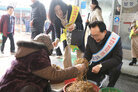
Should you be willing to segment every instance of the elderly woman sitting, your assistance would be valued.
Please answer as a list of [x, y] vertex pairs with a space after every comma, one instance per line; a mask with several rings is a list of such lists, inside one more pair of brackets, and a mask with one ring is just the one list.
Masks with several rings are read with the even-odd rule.
[[49, 56], [50, 55], [51, 55], [53, 47], [50, 38], [45, 34], [41, 34], [37, 36], [36, 37], [33, 41], [21, 41], [17, 42], [18, 48], [16, 55], [15, 54], [16, 59], [12, 62], [12, 66], [11, 67], [6, 73], [3, 78], [0, 82], [0, 92], [50, 92], [50, 87], [49, 83], [50, 81], [59, 82], [63, 81], [67, 79], [73, 78], [75, 77], [86, 69], [85, 65], [83, 64], [75, 65], [77, 66], [67, 68], [63, 70], [57, 70], [53, 67], [51, 66], [51, 62]]

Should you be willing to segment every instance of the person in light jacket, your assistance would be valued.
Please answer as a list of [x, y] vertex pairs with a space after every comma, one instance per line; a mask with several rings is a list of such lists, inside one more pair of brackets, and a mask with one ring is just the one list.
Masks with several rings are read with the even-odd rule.
[[[102, 12], [102, 11], [97, 0], [91, 0], [91, 2], [90, 6], [91, 10], [88, 20], [86, 21], [86, 25], [90, 25], [89, 24], [95, 21], [103, 21]], [[87, 27], [87, 29], [85, 31], [85, 45], [86, 47], [88, 37], [90, 34], [90, 30], [88, 26]]]

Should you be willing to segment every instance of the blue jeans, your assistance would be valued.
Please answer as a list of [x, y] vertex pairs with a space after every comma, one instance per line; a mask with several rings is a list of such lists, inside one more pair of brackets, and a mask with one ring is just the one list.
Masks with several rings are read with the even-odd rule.
[[3, 34], [2, 40], [1, 51], [2, 53], [4, 51], [4, 47], [8, 37], [10, 40], [10, 51], [13, 52], [15, 51], [15, 47], [14, 40], [13, 33], [7, 34], [7, 36], [6, 38]]

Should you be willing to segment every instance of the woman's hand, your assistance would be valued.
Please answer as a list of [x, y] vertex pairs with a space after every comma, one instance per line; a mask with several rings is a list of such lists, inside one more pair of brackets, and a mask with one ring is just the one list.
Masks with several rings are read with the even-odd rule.
[[30, 21], [30, 27], [33, 27], [33, 21], [34, 20]]
[[66, 29], [71, 32], [75, 29], [76, 25], [77, 24], [73, 24], [71, 25]]
[[57, 47], [58, 43], [59, 43], [59, 39], [58, 38], [52, 43], [53, 45], [53, 47]]

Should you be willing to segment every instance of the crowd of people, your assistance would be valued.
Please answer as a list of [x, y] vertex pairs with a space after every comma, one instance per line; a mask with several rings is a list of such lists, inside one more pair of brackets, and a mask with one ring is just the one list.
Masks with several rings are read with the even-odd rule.
[[[102, 85], [101, 83], [105, 77], [105, 75], [109, 75], [109, 82], [107, 87], [114, 87], [119, 77], [121, 72], [122, 62], [122, 51], [121, 40], [120, 36], [113, 32], [107, 31], [106, 25], [103, 21], [102, 14], [102, 10], [99, 5], [97, 0], [92, 0], [90, 5], [91, 11], [87, 20], [86, 19], [87, 28], [85, 31], [83, 25], [81, 15], [79, 11], [79, 7], [72, 5], [68, 5], [61, 0], [52, 0], [50, 6], [48, 16], [49, 14], [49, 20], [50, 22], [47, 29], [46, 27], [44, 33], [44, 28], [45, 22], [47, 18], [46, 15], [46, 11], [43, 4], [36, 0], [30, 0], [34, 3], [31, 6], [32, 8], [30, 25], [31, 29], [31, 35], [32, 41], [18, 41], [17, 44], [18, 48], [15, 55], [15, 60], [12, 61], [12, 67], [6, 73], [0, 82], [0, 92], [15, 92], [51, 92], [50, 84], [54, 82], [55, 83], [63, 82], [64, 80], [69, 79], [76, 77], [81, 73], [83, 73], [86, 69], [85, 64], [80, 64], [72, 66], [71, 51], [75, 51], [78, 58], [86, 58], [89, 63], [89, 68], [86, 76], [88, 80], [96, 81], [97, 86], [101, 87]], [[13, 6], [7, 6], [7, 14], [2, 16], [0, 23], [0, 32], [3, 32], [1, 51], [3, 54], [5, 42], [6, 42], [8, 36], [11, 42], [11, 52], [13, 53], [15, 52], [14, 39], [13, 37], [14, 33], [15, 17], [11, 16], [14, 10]], [[51, 65], [51, 61], [49, 57], [52, 53], [53, 49], [56, 48], [56, 52], [59, 57], [63, 54], [58, 46], [59, 42], [63, 42], [64, 51], [63, 60], [64, 69], [58, 70]], [[133, 48], [133, 59], [130, 65], [136, 64], [137, 53], [135, 52], [137, 48], [136, 44], [137, 36], [137, 31], [136, 20], [134, 25], [131, 27], [135, 34], [131, 37], [132, 42]], [[52, 41], [47, 34], [52, 30]]]

